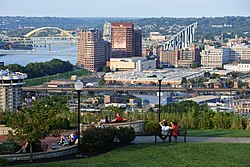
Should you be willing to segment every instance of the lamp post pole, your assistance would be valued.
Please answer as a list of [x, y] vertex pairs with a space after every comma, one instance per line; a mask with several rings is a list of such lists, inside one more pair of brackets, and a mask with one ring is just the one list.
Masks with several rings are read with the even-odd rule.
[[77, 90], [78, 100], [78, 133], [77, 131], [78, 135], [78, 154], [80, 154], [80, 115], [81, 117], [80, 112], [80, 94], [83, 88], [83, 83], [79, 80], [78, 79], [76, 83], [75, 81], [75, 86], [74, 84], [75, 88], [76, 92]]
[[78, 154], [80, 151], [80, 96], [81, 90], [77, 90], [78, 98], [78, 133], [77, 131], [78, 135]]
[[162, 79], [158, 79], [159, 85], [159, 103], [158, 116], [158, 122], [160, 122], [160, 116], [161, 102], [161, 85]]

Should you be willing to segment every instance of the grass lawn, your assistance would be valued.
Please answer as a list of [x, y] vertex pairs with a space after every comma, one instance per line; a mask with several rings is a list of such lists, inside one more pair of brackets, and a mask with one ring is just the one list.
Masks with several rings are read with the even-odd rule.
[[187, 132], [187, 136], [191, 136], [204, 137], [250, 137], [250, 130], [225, 130], [209, 129], [188, 129]]
[[92, 73], [86, 70], [74, 70], [76, 71], [71, 71], [63, 73], [59, 73], [54, 75], [50, 75], [36, 78], [28, 79], [25, 80], [25, 85], [23, 86], [35, 86], [43, 84], [45, 82], [55, 79], [68, 79], [73, 75], [77, 75], [78, 77], [89, 75]]
[[145, 144], [131, 145], [121, 148], [112, 151], [95, 157], [89, 158], [85, 158], [74, 160], [61, 161], [45, 163], [41, 163], [26, 165], [17, 165], [20, 167], [30, 167], [34, 166], [39, 167], [52, 167], [56, 166], [65, 167], [82, 167], [102, 166], [115, 167], [120, 166], [124, 167], [131, 166], [137, 166], [147, 167], [158, 166], [185, 167], [189, 166], [191, 167], [196, 166], [198, 167], [203, 166], [207, 167], [210, 166], [217, 167], [215, 166], [226, 167], [233, 166], [237, 167], [250, 165], [250, 144], [240, 144], [218, 143], [158, 143], [156, 144]]

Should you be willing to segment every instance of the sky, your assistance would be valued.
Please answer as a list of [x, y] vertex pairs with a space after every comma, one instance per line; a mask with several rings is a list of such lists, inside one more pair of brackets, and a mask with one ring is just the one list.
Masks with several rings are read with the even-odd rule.
[[250, 16], [250, 0], [0, 0], [0, 16], [31, 16], [72, 17], [210, 17], [233, 16]]

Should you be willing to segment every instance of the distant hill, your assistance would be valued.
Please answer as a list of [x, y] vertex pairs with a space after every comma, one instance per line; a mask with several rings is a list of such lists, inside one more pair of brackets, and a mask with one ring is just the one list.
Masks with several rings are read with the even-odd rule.
[[0, 19], [0, 33], [7, 30], [16, 29], [23, 27], [35, 27], [35, 28], [47, 26], [53, 26], [65, 29], [90, 28], [96, 28], [101, 29], [105, 21], [113, 22], [120, 21], [124, 22], [126, 21], [130, 21], [135, 23], [135, 27], [142, 29], [143, 36], [148, 36], [150, 31], [158, 31], [164, 34], [174, 34], [186, 26], [196, 22], [198, 23], [197, 34], [196, 34], [198, 38], [204, 37], [208, 39], [211, 39], [222, 34], [226, 37], [233, 37], [236, 35], [244, 37], [250, 37], [250, 17], [235, 16], [219, 17], [211, 18], [213, 17], [191, 18], [172, 18], [168, 17], [154, 18], [105, 18], [101, 17], [97, 18], [74, 18], [52, 17], [14, 17], [2, 16]]

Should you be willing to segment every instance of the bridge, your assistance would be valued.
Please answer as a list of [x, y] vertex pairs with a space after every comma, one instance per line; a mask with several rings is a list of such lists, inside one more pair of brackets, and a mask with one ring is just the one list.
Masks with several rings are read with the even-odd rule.
[[[74, 36], [68, 32], [62, 29], [55, 27], [42, 27], [31, 31], [28, 33], [23, 36], [25, 37], [13, 37], [1, 38], [2, 41], [9, 42], [14, 43], [12, 42], [17, 42], [21, 44], [29, 45], [42, 44], [73, 44], [77, 43], [79, 38], [78, 36]], [[39, 36], [38, 34], [47, 30], [51, 30], [60, 32], [61, 33], [54, 36]]]
[[[203, 88], [194, 88], [190, 89], [184, 88], [174, 88], [164, 87], [164, 85], [161, 89], [162, 91], [175, 92], [220, 92], [229, 92], [236, 91], [242, 93], [250, 93], [250, 89], [248, 88]], [[98, 91], [96, 92], [105, 91], [117, 91], [124, 92], [128, 91], [139, 92], [156, 92], [160, 89], [156, 86], [149, 86], [141, 87], [143, 86], [127, 87], [118, 87], [114, 86], [112, 87], [93, 87], [83, 88], [83, 91]], [[24, 87], [22, 88], [24, 92], [72, 92], [76, 90], [72, 87], [73, 88], [56, 88], [44, 87], [34, 86], [32, 87]]]

